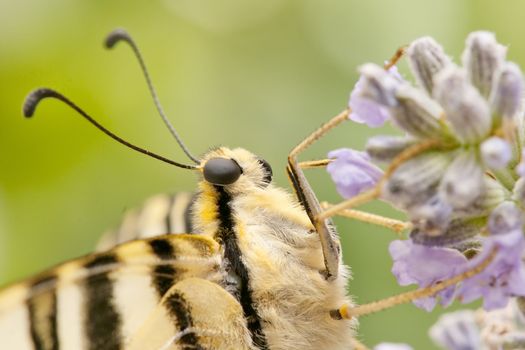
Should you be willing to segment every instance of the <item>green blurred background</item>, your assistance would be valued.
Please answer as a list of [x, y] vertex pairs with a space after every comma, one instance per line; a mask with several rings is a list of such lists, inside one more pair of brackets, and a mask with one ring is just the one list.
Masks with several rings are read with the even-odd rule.
[[[343, 109], [356, 78], [356, 66], [366, 61], [382, 63], [400, 46], [422, 35], [432, 35], [458, 60], [467, 32], [478, 29], [493, 30], [501, 42], [510, 46], [509, 57], [524, 66], [525, 59], [525, 20], [525, 3], [521, 0], [491, 1], [485, 0], [399, 1], [229, 0], [83, 1], [61, 0], [0, 1], [0, 285], [19, 279], [59, 262], [90, 252], [101, 232], [117, 223], [122, 212], [150, 195], [161, 192], [194, 189], [194, 175], [129, 151], [95, 130], [66, 107], [50, 100], [41, 106], [34, 120], [23, 120], [20, 106], [27, 92], [40, 85], [58, 88], [124, 138], [179, 160], [185, 159], [157, 116], [135, 59], [123, 44], [111, 53], [102, 48], [103, 37], [116, 26], [127, 27], [141, 46], [165, 108], [191, 150], [199, 154], [216, 145], [243, 146], [264, 157], [274, 166], [276, 184], [288, 187], [284, 172], [286, 153], [310, 131]], [[396, 237], [389, 231], [338, 218], [337, 222], [344, 244], [344, 257], [355, 273], [348, 289], [360, 304], [400, 292], [389, 271], [391, 263], [387, 251], [388, 242]], [[433, 349], [426, 332], [441, 311], [428, 314], [409, 304], [361, 319], [361, 339], [371, 346], [381, 341], [409, 342], [417, 349]], [[321, 158], [330, 150], [342, 146], [362, 148], [368, 135], [391, 131], [373, 130], [348, 122], [310, 150], [305, 158]], [[340, 199], [323, 170], [311, 170], [309, 174], [320, 198], [334, 202]], [[367, 209], [388, 215], [397, 215], [385, 206], [373, 205]], [[400, 68], [406, 73], [406, 62]]]

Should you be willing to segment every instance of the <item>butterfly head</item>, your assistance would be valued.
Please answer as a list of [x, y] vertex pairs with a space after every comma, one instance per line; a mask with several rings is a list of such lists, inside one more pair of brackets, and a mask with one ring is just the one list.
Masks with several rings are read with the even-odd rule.
[[272, 182], [272, 170], [268, 162], [246, 150], [241, 148], [231, 149], [224, 147], [220, 147], [209, 152], [204, 156], [201, 162], [202, 175], [206, 182], [213, 185], [227, 187], [229, 191], [234, 191], [242, 189], [245, 191], [250, 188], [265, 188]]

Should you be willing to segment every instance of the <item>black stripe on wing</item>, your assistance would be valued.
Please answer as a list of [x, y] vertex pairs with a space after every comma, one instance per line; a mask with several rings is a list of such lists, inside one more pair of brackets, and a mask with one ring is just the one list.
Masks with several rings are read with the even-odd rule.
[[164, 304], [170, 315], [176, 322], [178, 327], [181, 332], [188, 331], [178, 339], [178, 344], [180, 344], [183, 349], [202, 349], [198, 342], [198, 337], [195, 332], [190, 329], [194, 326], [191, 310], [183, 295], [180, 293], [174, 292], [164, 300]]
[[[176, 269], [170, 265], [158, 265], [153, 268], [153, 282], [159, 296], [162, 297], [176, 281]], [[149, 242], [149, 244], [154, 254], [161, 260], [166, 261], [175, 259], [175, 251], [173, 245], [171, 245], [169, 241], [162, 239], [154, 239]]]
[[[137, 240], [120, 245], [107, 252], [93, 254], [61, 264], [35, 278], [0, 291], [0, 299], [5, 295], [10, 305], [4, 302], [0, 317], [9, 315], [11, 310], [16, 311], [20, 305], [27, 309], [27, 331], [28, 339], [35, 350], [61, 350], [59, 340], [66, 335], [60, 334], [61, 317], [69, 312], [65, 309], [60, 310], [62, 297], [69, 297], [69, 292], [62, 294], [58, 292], [62, 289], [66, 290], [70, 287], [79, 292], [80, 314], [81, 323], [70, 326], [81, 330], [82, 341], [89, 350], [117, 350], [125, 348], [124, 343], [123, 326], [127, 321], [121, 318], [135, 307], [143, 307], [139, 300], [129, 300], [130, 304], [123, 305], [121, 299], [117, 300], [116, 295], [119, 283], [128, 278], [138, 277], [137, 288], [149, 288], [160, 302], [161, 296], [175, 283], [186, 278], [219, 279], [217, 272], [220, 264], [218, 243], [211, 239], [201, 235], [180, 234], [159, 236], [153, 239]], [[0, 349], [2, 349], [2, 339], [0, 339]], [[128, 311], [124, 313], [123, 306]]]
[[41, 293], [37, 293], [42, 289], [49, 285], [55, 285], [57, 277], [53, 275], [48, 275], [37, 280], [29, 287], [38, 296], [27, 301], [31, 339], [35, 350], [59, 350], [59, 343], [57, 331], [57, 300], [55, 290], [51, 289]]
[[[120, 316], [114, 303], [113, 284], [109, 276], [109, 271], [88, 276], [84, 284], [85, 300], [85, 311], [84, 328], [86, 331], [86, 338], [88, 341], [88, 348], [91, 350], [117, 350], [122, 348], [122, 338], [120, 333], [121, 325], [121, 321]], [[111, 265], [115, 266], [119, 261], [116, 254], [108, 253], [97, 256], [83, 266], [88, 269], [104, 269]]]

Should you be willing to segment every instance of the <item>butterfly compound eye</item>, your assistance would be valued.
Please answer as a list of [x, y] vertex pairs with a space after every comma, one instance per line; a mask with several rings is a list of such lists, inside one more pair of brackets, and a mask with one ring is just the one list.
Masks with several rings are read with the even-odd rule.
[[236, 182], [242, 173], [242, 169], [237, 162], [231, 159], [221, 158], [212, 158], [206, 162], [204, 168], [203, 173], [205, 180], [213, 184], [218, 185], [228, 185]]

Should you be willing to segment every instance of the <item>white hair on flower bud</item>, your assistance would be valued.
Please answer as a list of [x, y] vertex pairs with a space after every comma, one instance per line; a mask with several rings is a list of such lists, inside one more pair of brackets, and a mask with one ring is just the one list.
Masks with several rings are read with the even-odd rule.
[[396, 107], [392, 108], [392, 119], [400, 128], [414, 136], [419, 137], [439, 137], [442, 133], [442, 126], [439, 119], [443, 113], [443, 109], [433, 100], [420, 90], [409, 85], [400, 85], [395, 94], [398, 103]]
[[449, 66], [441, 71], [436, 77], [434, 95], [445, 111], [448, 120], [457, 138], [464, 143], [475, 143], [487, 136], [492, 126], [492, 122], [489, 108], [487, 102], [480, 94], [467, 80], [465, 71], [457, 66]]
[[480, 148], [482, 157], [484, 162], [489, 168], [494, 169], [500, 169], [506, 167], [510, 160], [512, 156], [512, 152], [511, 145], [505, 140], [501, 138], [497, 137], [490, 137], [481, 144]]
[[446, 55], [442, 47], [431, 37], [421, 37], [411, 43], [407, 50], [407, 55], [409, 64], [418, 84], [430, 94], [431, 94], [434, 86], [433, 78], [438, 72], [451, 63], [451, 59]]
[[480, 92], [484, 97], [489, 97], [496, 72], [503, 63], [506, 55], [506, 48], [497, 42], [494, 34], [486, 31], [478, 31], [472, 33], [467, 37], [465, 50], [462, 56], [463, 66], [466, 68], [469, 80], [474, 86], [478, 88]]
[[462, 310], [442, 315], [434, 325], [430, 328], [429, 333], [430, 338], [437, 344], [447, 349], [481, 349], [481, 339], [480, 330], [477, 324], [475, 313], [471, 310]]
[[489, 229], [492, 234], [502, 234], [507, 233], [513, 230], [521, 229], [523, 222], [523, 215], [520, 210], [512, 201], [507, 201], [502, 203], [494, 209], [489, 217], [488, 225]]
[[451, 163], [442, 179], [439, 190], [443, 197], [455, 208], [463, 208], [471, 205], [484, 193], [484, 171], [479, 161], [475, 150], [467, 150], [460, 153]]
[[372, 63], [368, 63], [361, 66], [359, 70], [362, 76], [362, 88], [361, 92], [362, 96], [370, 99], [382, 105], [391, 107], [396, 105], [395, 92], [401, 81], [399, 81], [381, 67]]
[[520, 109], [522, 102], [524, 90], [524, 85], [523, 76], [521, 70], [517, 64], [510, 62], [506, 62], [501, 67], [494, 82], [490, 102], [492, 110], [499, 116], [509, 118], [514, 117]]

